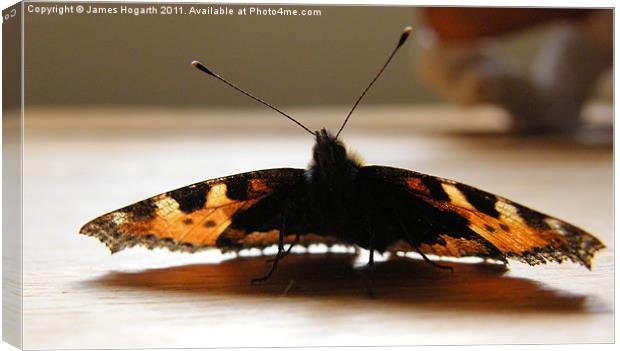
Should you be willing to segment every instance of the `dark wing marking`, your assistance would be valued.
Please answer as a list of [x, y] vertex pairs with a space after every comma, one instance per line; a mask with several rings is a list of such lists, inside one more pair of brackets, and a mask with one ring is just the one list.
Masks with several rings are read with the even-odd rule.
[[[303, 188], [304, 169], [272, 169], [246, 173], [205, 181], [164, 193], [106, 214], [91, 221], [81, 228], [80, 233], [98, 238], [113, 252], [137, 245], [142, 245], [148, 248], [163, 247], [170, 249], [190, 252], [211, 247], [218, 247], [225, 250], [235, 250], [251, 247], [264, 247], [277, 243], [282, 222], [280, 217], [285, 203], [289, 203], [292, 209], [298, 209], [303, 201]], [[307, 235], [312, 231], [299, 211], [288, 210], [286, 241], [291, 243], [295, 238], [295, 234], [301, 235], [301, 245], [308, 245], [312, 243], [335, 243], [336, 239], [315, 235]]]
[[[408, 214], [415, 217], [407, 219], [411, 225], [422, 230], [416, 235], [417, 244], [424, 253], [455, 257], [472, 256], [489, 257], [499, 259], [514, 258], [532, 265], [553, 261], [561, 262], [567, 259], [590, 268], [594, 253], [605, 247], [597, 238], [577, 227], [556, 218], [543, 214], [499, 196], [453, 181], [402, 169], [377, 166], [362, 167], [363, 174], [383, 184], [384, 190], [388, 195], [397, 200], [397, 207], [410, 200], [409, 205], [419, 207]], [[397, 251], [409, 251], [413, 249], [405, 240], [395, 241], [390, 249]]]

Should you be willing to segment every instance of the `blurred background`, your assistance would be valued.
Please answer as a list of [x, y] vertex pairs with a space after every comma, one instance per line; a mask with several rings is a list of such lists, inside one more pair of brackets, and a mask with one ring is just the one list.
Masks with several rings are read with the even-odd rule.
[[[337, 104], [352, 104], [384, 61], [406, 25], [418, 26], [420, 14], [412, 7], [283, 6], [288, 9], [320, 10], [320, 15], [303, 17], [283, 16], [217, 16], [185, 15], [158, 16], [104, 15], [78, 16], [29, 16], [26, 37], [26, 77], [28, 86], [27, 105], [86, 105], [229, 106], [260, 107], [254, 102], [221, 84], [199, 74], [189, 63], [198, 58], [221, 75], [277, 106]], [[435, 95], [412, 76], [411, 56], [413, 52], [402, 51], [369, 97], [368, 103], [414, 103], [436, 99]], [[236, 10], [248, 6], [225, 6]], [[257, 6], [264, 9], [281, 6]]]
[[[322, 6], [284, 6], [285, 9], [312, 10], [312, 16], [142, 15], [104, 14], [49, 16], [27, 13], [26, 54], [26, 102], [28, 106], [133, 106], [210, 107], [225, 106], [263, 108], [252, 101], [215, 81], [200, 76], [188, 63], [194, 59], [202, 60], [216, 72], [277, 106], [351, 105], [384, 61], [405, 24], [415, 27], [411, 42], [400, 52], [363, 104], [429, 104], [448, 101], [464, 105], [491, 104], [503, 107], [516, 119], [515, 129], [529, 131], [539, 128], [556, 130], [574, 129], [585, 101], [612, 102], [612, 10], [570, 9], [508, 9]], [[225, 7], [236, 12], [245, 6], [214, 6], [201, 6], [211, 10]]]

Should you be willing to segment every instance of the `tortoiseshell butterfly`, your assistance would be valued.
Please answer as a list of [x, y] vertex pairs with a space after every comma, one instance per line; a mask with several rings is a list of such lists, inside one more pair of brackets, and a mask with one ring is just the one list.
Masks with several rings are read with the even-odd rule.
[[308, 245], [316, 243], [354, 245], [370, 250], [370, 266], [375, 252], [417, 252], [428, 262], [441, 268], [448, 268], [432, 262], [426, 254], [450, 257], [482, 257], [506, 262], [509, 257], [532, 265], [554, 261], [570, 260], [590, 268], [593, 255], [604, 246], [598, 239], [579, 228], [496, 195], [454, 181], [402, 169], [380, 166], [365, 166], [348, 154], [343, 144], [338, 138], [352, 113], [411, 33], [411, 27], [407, 27], [384, 65], [359, 97], [337, 133], [333, 135], [324, 129], [314, 132], [287, 114], [229, 82], [197, 61], [191, 62], [195, 67], [259, 102], [273, 109], [300, 126], [316, 138], [312, 162], [308, 169], [283, 168], [257, 171], [209, 180], [164, 193], [101, 216], [82, 226], [80, 233], [98, 238], [113, 252], [137, 245], [189, 252], [210, 248], [218, 248], [225, 251], [278, 245], [278, 251], [268, 273], [257, 281], [266, 279], [273, 273], [279, 260], [288, 253], [293, 245]]

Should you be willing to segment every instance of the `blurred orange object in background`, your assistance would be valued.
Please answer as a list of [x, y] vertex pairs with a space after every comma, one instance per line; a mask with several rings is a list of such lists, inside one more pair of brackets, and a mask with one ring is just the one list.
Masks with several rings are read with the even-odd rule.
[[426, 24], [433, 29], [440, 41], [461, 41], [474, 40], [481, 37], [500, 35], [541, 23], [553, 20], [579, 20], [589, 15], [594, 10], [582, 9], [552, 9], [530, 8], [469, 8], [447, 7], [430, 7], [421, 8]]

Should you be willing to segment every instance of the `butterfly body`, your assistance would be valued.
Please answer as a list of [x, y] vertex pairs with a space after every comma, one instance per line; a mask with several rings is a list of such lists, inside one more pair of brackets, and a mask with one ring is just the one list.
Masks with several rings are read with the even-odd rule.
[[305, 207], [311, 209], [312, 222], [316, 223], [318, 232], [325, 232], [356, 244], [356, 236], [359, 222], [355, 217], [360, 213], [357, 204], [361, 201], [360, 174], [361, 164], [347, 153], [345, 146], [331, 134], [324, 129], [316, 132], [316, 143], [313, 149], [313, 159], [306, 173], [306, 184], [308, 203]]

